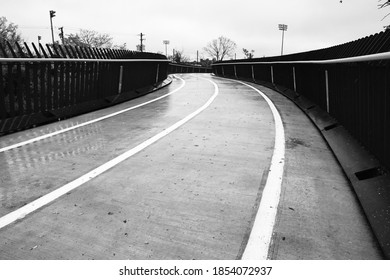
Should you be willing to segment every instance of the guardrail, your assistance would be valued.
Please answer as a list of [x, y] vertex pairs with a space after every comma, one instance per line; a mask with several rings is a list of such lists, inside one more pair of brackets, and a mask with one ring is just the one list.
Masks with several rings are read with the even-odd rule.
[[193, 65], [180, 64], [174, 63], [170, 63], [168, 68], [168, 72], [173, 74], [174, 73], [210, 73], [212, 72], [212, 68], [210, 67], [205, 67]]
[[275, 61], [230, 61], [212, 64], [213, 73], [219, 76], [252, 81], [276, 89], [294, 101], [311, 119], [319, 128], [333, 150], [353, 187], [367, 217], [381, 248], [385, 258], [390, 259], [390, 179], [389, 175], [390, 161], [390, 52], [339, 59], [282, 61], [282, 57]]
[[390, 53], [383, 53], [351, 58], [311, 61], [239, 62], [230, 62], [213, 65], [213, 72], [217, 75], [234, 78], [265, 82], [286, 87], [309, 99], [336, 119], [341, 124], [379, 159], [386, 167], [390, 168], [390, 122]]
[[0, 58], [0, 135], [12, 131], [90, 111], [134, 98], [146, 93], [167, 78], [168, 62], [164, 56], [156, 54], [104, 49], [84, 48], [58, 45], [52, 46], [47, 45], [47, 51], [40, 44], [40, 51], [33, 45], [35, 53], [31, 52], [27, 45], [22, 49], [19, 45], [16, 53], [9, 44], [8, 49], [1, 45], [0, 46], [4, 56], [14, 56]]

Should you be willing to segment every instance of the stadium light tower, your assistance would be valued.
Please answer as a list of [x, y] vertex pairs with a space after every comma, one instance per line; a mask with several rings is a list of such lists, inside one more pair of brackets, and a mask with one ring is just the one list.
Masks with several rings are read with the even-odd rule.
[[49, 11], [50, 15], [51, 30], [52, 36], [52, 42], [54, 46], [54, 38], [53, 27], [52, 18], [56, 16], [55, 15], [56, 12], [52, 10]]
[[163, 44], [165, 44], [166, 58], [167, 56], [167, 45], [171, 42], [168, 40], [163, 40]]
[[287, 29], [288, 26], [284, 24], [279, 24], [279, 30], [283, 31], [282, 32], [282, 42], [281, 51], [281, 55], [283, 55], [283, 51], [284, 39], [284, 32], [288, 30]]

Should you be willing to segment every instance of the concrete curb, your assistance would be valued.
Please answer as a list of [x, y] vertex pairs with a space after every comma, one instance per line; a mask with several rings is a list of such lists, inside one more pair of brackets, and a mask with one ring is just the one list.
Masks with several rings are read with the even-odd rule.
[[382, 251], [384, 258], [390, 259], [390, 178], [388, 170], [368, 151], [356, 140], [353, 138], [347, 130], [325, 111], [309, 100], [290, 89], [274, 84], [246, 79], [240, 79], [261, 85], [272, 89], [284, 95], [292, 101], [306, 114], [322, 135], [340, 164], [352, 186], [365, 214]]
[[294, 102], [309, 118], [321, 133], [343, 169], [353, 188], [382, 250], [383, 254], [386, 259], [390, 259], [390, 179], [385, 167], [368, 151], [356, 140], [350, 134], [347, 130], [326, 112], [304, 97], [289, 89], [274, 85], [272, 88], [285, 96]]

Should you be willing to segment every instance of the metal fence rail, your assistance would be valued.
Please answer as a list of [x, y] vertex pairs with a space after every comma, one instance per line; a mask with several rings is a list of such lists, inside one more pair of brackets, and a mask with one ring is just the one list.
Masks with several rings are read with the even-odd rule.
[[[17, 53], [9, 45], [7, 50], [1, 45], [4, 57], [0, 59], [0, 134], [27, 127], [37, 124], [100, 108], [117, 102], [135, 98], [162, 81], [167, 78], [168, 62], [164, 56], [155, 54], [126, 51], [88, 48], [81, 48], [69, 46], [47, 46], [47, 51], [40, 46], [41, 52], [34, 46], [34, 55], [26, 45], [23, 50], [19, 45]], [[8, 57], [10, 53], [13, 57]]]
[[[382, 33], [329, 49], [288, 56], [281, 56], [274, 60], [270, 58], [266, 59], [231, 61], [218, 62], [212, 65], [213, 73], [217, 75], [231, 78], [248, 80], [274, 88], [285, 94], [300, 106], [310, 117], [314, 121], [323, 125], [320, 129], [335, 153], [354, 189], [384, 254], [385, 258], [390, 259], [390, 110], [390, 30]], [[360, 55], [356, 57], [347, 57], [350, 55]]]
[[[390, 51], [390, 29], [382, 32], [339, 45], [334, 46], [327, 48], [305, 52], [272, 57], [258, 58], [247, 60], [235, 60], [235, 62], [265, 62], [288, 61], [303, 61], [316, 60], [314, 61], [325, 60], [338, 59], [352, 57], [363, 56], [382, 53]], [[229, 61], [223, 61], [217, 63], [229, 63]]]
[[165, 59], [165, 56], [153, 53], [131, 51], [129, 50], [122, 50], [102, 48], [84, 47], [67, 45], [51, 44], [46, 44], [44, 47], [41, 43], [37, 46], [32, 42], [30, 47], [26, 42], [22, 46], [16, 42], [14, 46], [13, 46], [7, 41], [0, 40], [0, 58], [69, 58], [92, 59], [130, 59], [134, 58], [143, 59]]
[[199, 66], [182, 64], [170, 63], [168, 68], [168, 72], [173, 74], [174, 73], [210, 73], [212, 72], [212, 68], [205, 67]]
[[213, 70], [216, 75], [267, 82], [291, 89], [304, 96], [329, 113], [378, 158], [386, 167], [390, 169], [390, 122], [390, 53], [334, 60], [310, 61], [258, 62], [230, 62], [213, 65]]

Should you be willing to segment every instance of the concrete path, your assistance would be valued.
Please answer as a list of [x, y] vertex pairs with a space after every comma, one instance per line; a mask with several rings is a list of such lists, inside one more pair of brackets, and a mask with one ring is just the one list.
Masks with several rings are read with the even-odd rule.
[[[204, 74], [177, 75], [170, 86], [132, 101], [60, 122], [5, 136], [0, 138], [0, 259], [240, 259], [247, 248], [248, 242], [267, 181], [274, 152], [275, 122], [269, 106], [262, 96], [253, 89], [241, 83]], [[279, 204], [268, 255], [272, 259], [377, 259], [381, 257], [375, 241], [353, 193], [337, 162], [317, 131], [303, 114], [290, 101], [271, 90], [256, 85], [252, 85], [268, 95], [278, 109], [282, 118], [285, 136], [284, 173]], [[11, 146], [21, 142], [19, 147]]]

